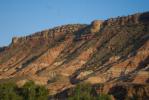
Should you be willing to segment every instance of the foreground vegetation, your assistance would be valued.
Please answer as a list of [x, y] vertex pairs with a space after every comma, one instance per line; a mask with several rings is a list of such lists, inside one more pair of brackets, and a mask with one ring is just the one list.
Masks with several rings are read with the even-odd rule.
[[104, 84], [92, 85], [88, 83], [80, 83], [78, 84], [73, 88], [68, 89], [57, 94], [53, 97], [49, 97], [53, 100], [53, 99], [56, 100], [54, 99], [59, 100], [113, 100], [112, 97], [112, 95], [107, 94], [102, 91], [103, 85]]
[[[31, 81], [26, 83], [21, 87], [19, 87], [14, 83], [12, 82], [0, 84], [0, 100], [48, 100], [48, 98], [50, 99], [49, 95], [48, 94], [48, 90], [43, 86], [35, 85], [34, 82]], [[73, 88], [68, 91], [67, 92], [67, 96], [56, 98], [58, 97], [53, 97], [52, 100], [54, 99], [54, 100], [56, 99], [61, 100], [65, 98], [67, 99], [65, 100], [111, 100], [111, 96], [107, 94], [98, 94], [96, 90], [92, 86], [92, 85], [85, 83], [80, 83], [82, 84], [78, 84], [75, 88]]]
[[148, 100], [149, 96], [149, 84], [130, 84], [120, 83], [113, 85], [105, 94], [104, 87], [105, 89], [105, 85], [103, 84], [99, 84], [93, 85], [86, 83], [81, 83], [76, 85], [76, 87], [68, 89], [57, 94], [53, 96], [49, 96], [48, 90], [43, 86], [35, 85], [34, 82], [31, 81], [26, 83], [21, 87], [18, 87], [16, 84], [11, 82], [7, 83], [0, 84], [0, 100], [49, 100], [47, 99], [52, 100], [113, 100], [114, 97], [115, 99], [116, 100]]
[[10, 83], [6, 83], [0, 84], [0, 100], [47, 100], [48, 98], [48, 91], [45, 87], [36, 85], [35, 86], [34, 82], [28, 82], [21, 87], [19, 87], [14, 83], [8, 82]]
[[[94, 87], [87, 83], [81, 83], [83, 84], [79, 84], [76, 86], [77, 87], [69, 91], [69, 93], [68, 100], [112, 100], [111, 96], [107, 94], [102, 93], [98, 93], [95, 87]], [[102, 87], [100, 84], [99, 87]]]

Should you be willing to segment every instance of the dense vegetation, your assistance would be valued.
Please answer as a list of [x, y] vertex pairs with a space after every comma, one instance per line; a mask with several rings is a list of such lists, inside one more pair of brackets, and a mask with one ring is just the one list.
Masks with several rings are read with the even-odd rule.
[[[133, 84], [124, 83], [108, 84], [96, 84], [92, 85], [87, 83], [80, 83], [75, 86], [77, 87], [71, 88], [66, 90], [61, 92], [61, 93], [56, 94], [52, 99], [60, 100], [63, 98], [63, 100], [148, 100], [149, 96], [149, 85], [147, 84], [139, 84], [131, 83]], [[108, 89], [107, 87], [112, 87]]]
[[46, 88], [42, 86], [35, 85], [34, 82], [28, 82], [21, 87], [18, 87], [15, 83], [9, 82], [11, 83], [6, 83], [0, 84], [0, 100], [47, 100], [48, 98], [48, 92]]
[[[34, 84], [35, 83], [31, 81], [26, 83], [21, 87], [18, 87], [16, 84], [11, 82], [7, 83], [0, 84], [0, 100], [48, 100], [48, 93], [47, 89], [43, 86], [39, 86]], [[103, 93], [98, 94], [94, 86], [93, 88], [92, 85], [85, 83], [80, 83], [82, 84], [78, 84], [75, 88], [71, 89], [68, 91], [66, 92], [68, 93], [66, 97], [64, 98], [67, 98], [69, 100], [111, 100], [111, 96], [107, 94], [103, 94]], [[61, 98], [57, 98], [61, 100], [64, 97], [59, 97]], [[52, 99], [56, 99], [56, 97], [55, 97]]]
[[104, 85], [102, 84], [90, 85], [92, 84], [86, 83], [81, 83], [77, 84], [75, 87], [68, 89], [66, 89], [66, 90], [59, 93], [52, 97], [50, 98], [53, 100], [53, 99], [60, 100], [63, 98], [63, 100], [112, 100], [112, 95], [109, 95], [103, 92], [103, 90], [102, 90]]
[[111, 100], [111, 96], [107, 94], [99, 93], [97, 93], [96, 89], [89, 84], [87, 83], [81, 83], [83, 84], [79, 84], [75, 87], [77, 88], [75, 88], [70, 91], [69, 92], [68, 100]]
[[105, 93], [104, 90], [105, 85], [103, 84], [99, 84], [93, 85], [86, 83], [81, 83], [77, 85], [76, 86], [75, 88], [71, 88], [61, 92], [62, 93], [57, 94], [54, 96], [49, 96], [48, 93], [47, 89], [43, 86], [39, 86], [34, 84], [34, 82], [28, 82], [21, 87], [19, 87], [14, 83], [11, 82], [7, 83], [1, 83], [0, 86], [0, 100], [47, 100], [51, 98], [51, 100], [84, 100], [113, 100], [114, 97], [117, 100], [149, 100], [146, 98], [149, 98], [149, 86], [148, 84], [144, 85], [138, 84], [122, 84], [118, 83], [118, 84], [112, 86], [108, 92], [109, 93]]

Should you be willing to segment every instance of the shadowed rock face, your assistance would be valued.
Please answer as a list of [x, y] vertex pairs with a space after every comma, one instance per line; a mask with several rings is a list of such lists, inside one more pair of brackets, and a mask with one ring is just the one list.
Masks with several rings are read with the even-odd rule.
[[148, 21], [149, 17], [149, 13], [147, 12], [140, 14], [139, 18], [139, 22], [140, 21], [143, 23], [149, 23], [149, 19]]
[[146, 83], [146, 85], [144, 84], [140, 85], [142, 84], [116, 84], [118, 85], [114, 85], [111, 89], [110, 87], [109, 94], [112, 94], [115, 98], [117, 100], [122, 100], [131, 99], [129, 100], [134, 99], [138, 99], [147, 100], [149, 97], [149, 90], [148, 92], [149, 87]]
[[8, 46], [0, 49], [0, 82], [3, 82], [11, 80], [18, 82], [22, 80], [32, 80], [39, 84], [46, 85], [50, 92], [56, 93], [74, 85], [79, 82], [89, 82], [93, 84], [96, 83], [101, 83], [118, 82], [120, 81], [125, 82], [144, 83], [148, 82], [148, 67], [149, 45], [149, 12], [145, 12], [127, 16], [109, 19], [104, 21], [97, 20], [93, 21], [90, 25], [80, 24], [75, 24], [65, 25], [61, 26], [35, 33], [31, 35], [23, 37], [16, 37], [12, 39], [12, 43]]

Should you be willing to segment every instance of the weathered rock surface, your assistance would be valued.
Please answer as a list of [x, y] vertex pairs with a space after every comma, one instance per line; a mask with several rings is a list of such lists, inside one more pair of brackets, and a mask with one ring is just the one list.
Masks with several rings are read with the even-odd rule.
[[91, 25], [91, 33], [95, 33], [99, 31], [103, 22], [102, 20], [96, 20], [92, 22]]

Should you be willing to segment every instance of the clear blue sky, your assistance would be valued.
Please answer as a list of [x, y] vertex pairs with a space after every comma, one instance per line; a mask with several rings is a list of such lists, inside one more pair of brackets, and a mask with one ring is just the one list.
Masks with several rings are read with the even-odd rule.
[[92, 20], [97, 19], [106, 19], [110, 17], [121, 16], [131, 14], [138, 12], [140, 12], [149, 11], [149, 0], [0, 0], [0, 46], [8, 45], [11, 41], [12, 36], [22, 36], [30, 34], [45, 29], [52, 28], [52, 27], [64, 24], [73, 23], [90, 23]]

